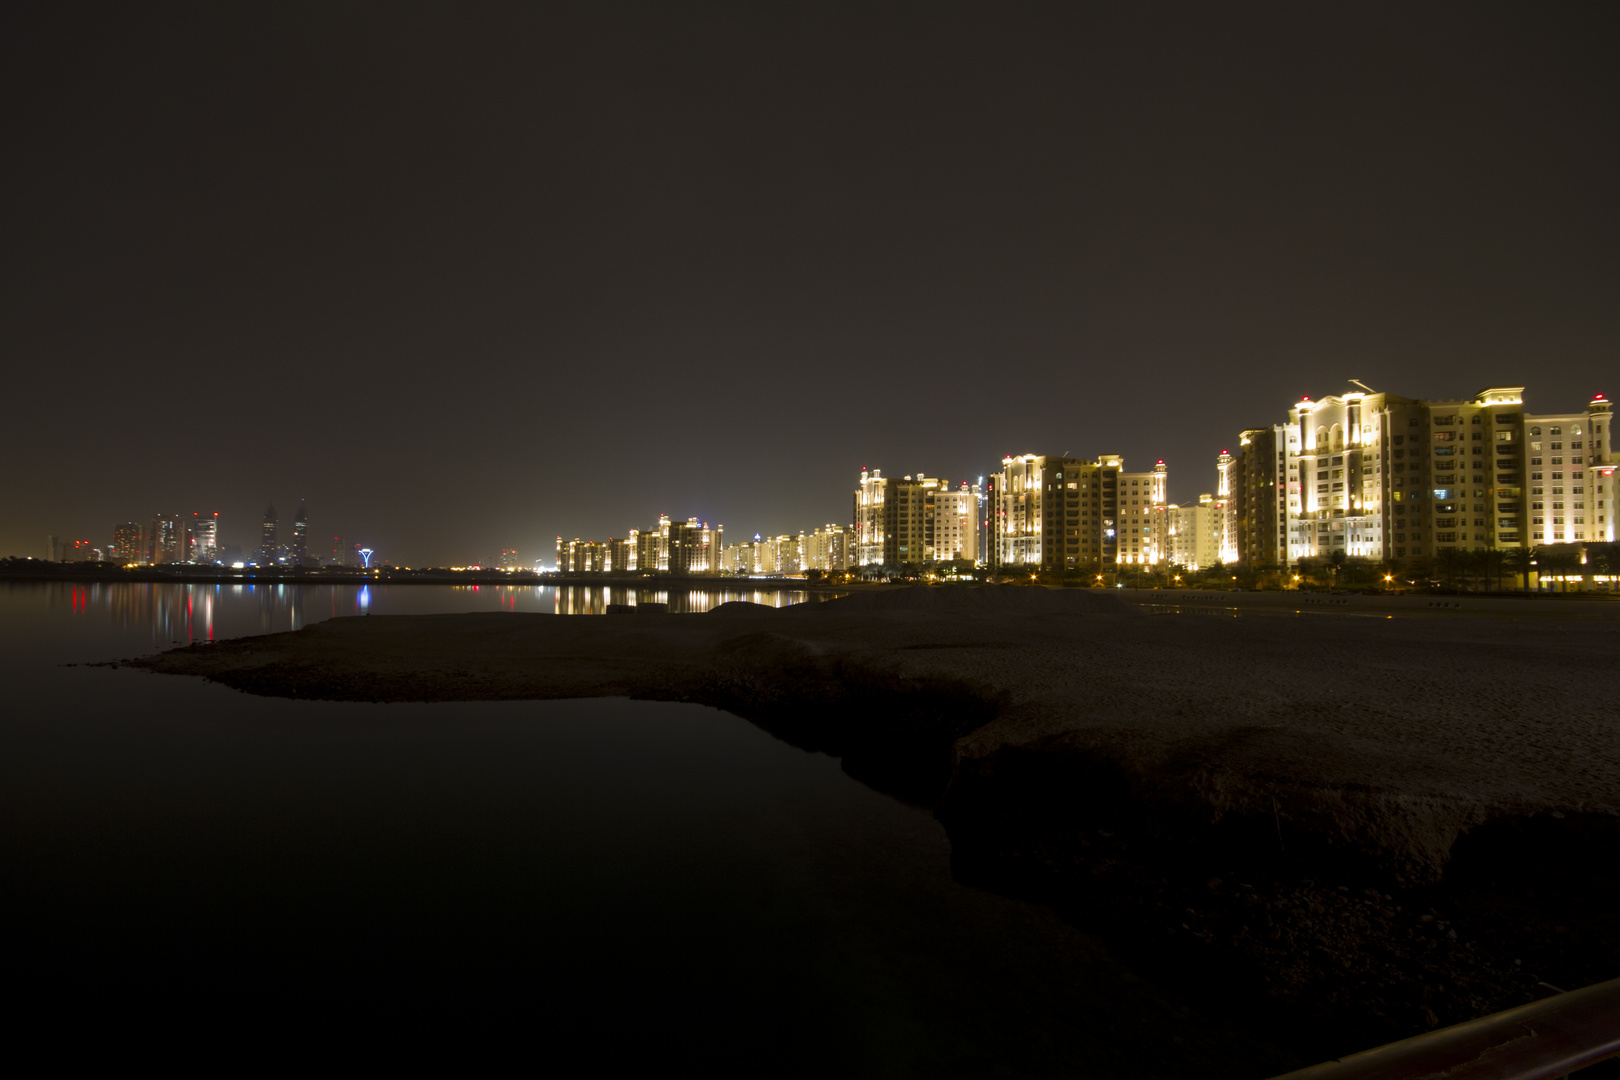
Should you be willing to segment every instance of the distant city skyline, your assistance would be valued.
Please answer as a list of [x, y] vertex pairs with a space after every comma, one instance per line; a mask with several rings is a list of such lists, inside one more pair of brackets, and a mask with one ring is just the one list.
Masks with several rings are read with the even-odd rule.
[[649, 524], [660, 511], [770, 536], [844, 519], [859, 468], [977, 479], [1008, 454], [1119, 454], [1135, 469], [1166, 459], [1171, 502], [1196, 501], [1210, 455], [1248, 425], [1276, 423], [1274, 402], [1336, 391], [1347, 377], [1412, 398], [1460, 397], [1485, 386], [1531, 385], [1538, 400], [1573, 407], [1611, 386], [1620, 341], [1620, 221], [1610, 102], [1620, 97], [1607, 7], [1509, 5], [894, 7], [480, 7], [476, 9], [135, 7], [91, 2], [0, 10], [0, 90], [9, 163], [0, 336], [7, 414], [0, 431], [0, 552], [40, 553], [49, 535], [109, 542], [112, 523], [218, 510], [224, 543], [252, 552], [265, 505], [311, 507], [310, 535], [358, 536], [400, 563], [446, 564]]
[[[656, 524], [597, 535], [556, 536], [548, 568], [573, 572], [791, 573], [865, 566], [963, 561], [992, 567], [1026, 565], [1056, 572], [1176, 563], [1194, 569], [1239, 562], [1280, 567], [1331, 555], [1379, 561], [1536, 546], [1615, 542], [1620, 470], [1611, 456], [1610, 400], [1599, 391], [1580, 410], [1546, 411], [1519, 386], [1488, 387], [1469, 397], [1421, 399], [1383, 392], [1353, 378], [1340, 393], [1301, 397], [1283, 421], [1243, 429], [1213, 458], [1207, 486], [1189, 501], [1169, 498], [1172, 470], [1162, 457], [1148, 471], [1128, 472], [1122, 455], [1010, 454], [977, 478], [957, 482], [923, 473], [884, 476], [881, 467], [862, 467], [846, 520], [725, 542], [725, 523], [659, 514]], [[110, 543], [49, 535], [44, 558], [60, 561], [99, 561], [134, 551], [130, 562], [306, 567], [412, 565], [338, 534], [311, 544], [308, 508], [302, 499], [285, 535], [274, 503], [260, 517], [258, 546], [249, 556], [221, 540], [221, 516], [157, 514], [145, 531], [135, 521], [113, 525]], [[417, 566], [547, 567], [545, 546], [501, 544], [445, 562], [414, 561]]]

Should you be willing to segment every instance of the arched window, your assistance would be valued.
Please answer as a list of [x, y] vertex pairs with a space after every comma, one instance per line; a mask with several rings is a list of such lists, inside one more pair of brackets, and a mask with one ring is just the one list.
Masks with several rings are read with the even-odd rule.
[[1541, 430], [1539, 426], [1532, 426], [1529, 431], [1529, 435], [1532, 437], [1539, 437], [1541, 434]]
[[1562, 434], [1562, 428], [1559, 426], [1554, 426], [1549, 428], [1549, 434], [1554, 436]]

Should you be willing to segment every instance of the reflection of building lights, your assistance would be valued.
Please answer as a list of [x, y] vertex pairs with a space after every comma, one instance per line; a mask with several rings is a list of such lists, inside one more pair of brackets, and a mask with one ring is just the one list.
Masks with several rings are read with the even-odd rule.
[[358, 606], [363, 609], [368, 608], [370, 600], [369, 588], [363, 585], [357, 597]]

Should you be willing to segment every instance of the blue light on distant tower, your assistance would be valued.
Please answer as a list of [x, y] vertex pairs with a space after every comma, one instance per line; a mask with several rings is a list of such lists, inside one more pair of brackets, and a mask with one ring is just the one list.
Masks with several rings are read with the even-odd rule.
[[364, 568], [369, 570], [369, 559], [374, 549], [366, 548], [361, 548], [358, 552], [362, 559]]

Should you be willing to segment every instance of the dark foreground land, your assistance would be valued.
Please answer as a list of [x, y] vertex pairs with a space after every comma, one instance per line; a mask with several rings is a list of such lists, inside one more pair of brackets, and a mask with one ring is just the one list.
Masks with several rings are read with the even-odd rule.
[[989, 587], [894, 590], [781, 609], [733, 603], [701, 616], [588, 617], [504, 614], [338, 618], [292, 633], [185, 648], [131, 663], [159, 672], [203, 676], [251, 693], [341, 700], [416, 701], [624, 696], [701, 702], [735, 711], [794, 744], [843, 756], [844, 769], [875, 787], [934, 807], [950, 833], [956, 875], [986, 888], [1045, 900], [1148, 972], [1308, 1059], [1324, 1059], [1620, 975], [1620, 714], [1612, 698], [1620, 610], [1605, 604], [1449, 609], [1420, 600], [1322, 617], [1275, 604], [1236, 619], [1226, 602], [1142, 608], [1113, 593]]

